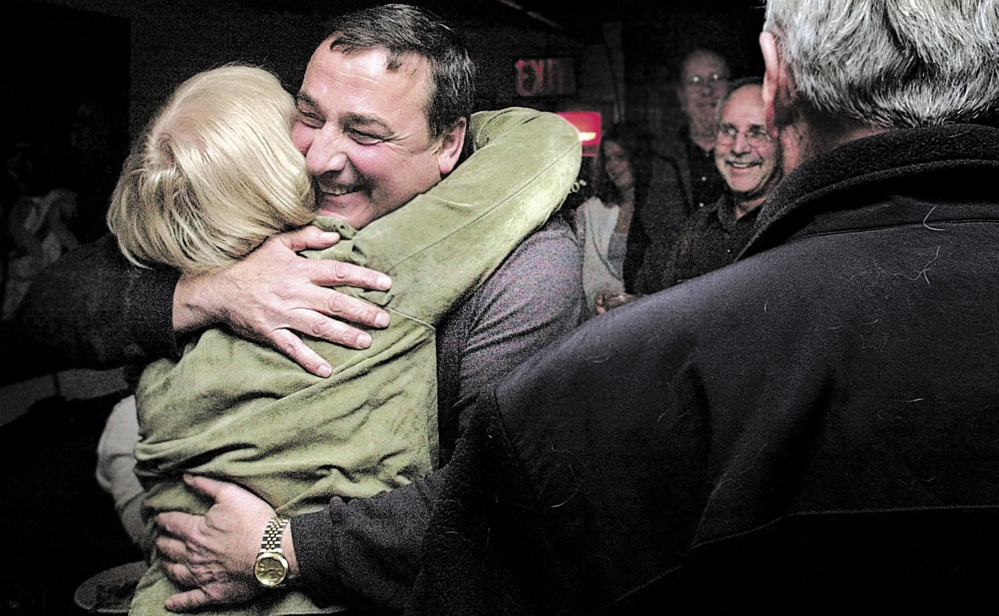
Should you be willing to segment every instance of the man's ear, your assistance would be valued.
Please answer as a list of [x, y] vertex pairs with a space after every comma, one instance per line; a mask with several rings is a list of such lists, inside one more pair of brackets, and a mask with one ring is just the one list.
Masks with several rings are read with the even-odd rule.
[[461, 118], [450, 130], [443, 135], [440, 149], [438, 152], [438, 166], [441, 177], [448, 175], [456, 165], [460, 157], [464, 142], [467, 125], [467, 118]]
[[777, 138], [779, 129], [790, 122], [791, 115], [790, 111], [792, 86], [787, 68], [778, 51], [776, 40], [770, 32], [761, 32], [759, 40], [764, 60], [765, 70], [762, 92], [766, 124], [768, 131], [772, 137]]

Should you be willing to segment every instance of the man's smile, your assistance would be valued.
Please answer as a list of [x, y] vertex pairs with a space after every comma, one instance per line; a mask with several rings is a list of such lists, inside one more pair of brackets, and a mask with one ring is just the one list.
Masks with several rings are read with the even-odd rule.
[[328, 188], [322, 187], [320, 188], [324, 196], [339, 197], [360, 190], [361, 186], [337, 186]]
[[320, 185], [319, 190], [320, 192], [317, 211], [323, 214], [340, 216], [352, 224], [366, 224], [367, 220], [359, 223], [354, 214], [358, 211], [365, 211], [370, 208], [367, 198], [366, 186], [362, 184], [354, 184], [350, 185], [336, 185], [327, 187]]
[[725, 161], [727, 165], [736, 169], [748, 169], [754, 167], [761, 166], [763, 161], [758, 159], [754, 160], [727, 160]]

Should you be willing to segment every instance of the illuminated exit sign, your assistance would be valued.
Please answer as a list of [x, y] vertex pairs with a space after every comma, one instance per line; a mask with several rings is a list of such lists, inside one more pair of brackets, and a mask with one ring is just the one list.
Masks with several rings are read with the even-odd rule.
[[574, 62], [574, 58], [545, 58], [541, 59], [521, 59], [516, 61], [515, 66], [516, 91], [520, 97], [529, 97], [558, 96], [575, 94], [576, 88]]

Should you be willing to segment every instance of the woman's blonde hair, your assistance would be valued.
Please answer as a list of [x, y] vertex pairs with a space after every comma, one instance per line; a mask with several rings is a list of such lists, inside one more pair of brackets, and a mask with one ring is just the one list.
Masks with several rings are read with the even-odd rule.
[[270, 235], [312, 222], [316, 212], [312, 180], [306, 169], [303, 155], [295, 148], [289, 134], [295, 111], [294, 101], [275, 76], [262, 68], [229, 65], [197, 74], [180, 85], [154, 119], [126, 161], [111, 201], [107, 222], [124, 256], [137, 266], [168, 265], [190, 274], [226, 266], [251, 252]]

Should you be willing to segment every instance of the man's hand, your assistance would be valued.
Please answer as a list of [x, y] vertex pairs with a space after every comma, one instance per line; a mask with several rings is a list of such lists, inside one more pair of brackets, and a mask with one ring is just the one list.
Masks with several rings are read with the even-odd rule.
[[[156, 519], [159, 532], [156, 542], [167, 576], [180, 586], [192, 589], [167, 599], [166, 608], [171, 611], [186, 612], [212, 605], [225, 605], [247, 601], [262, 592], [253, 575], [253, 567], [266, 524], [276, 513], [265, 501], [236, 485], [201, 477], [185, 476], [185, 483], [215, 502], [204, 517], [175, 512], [159, 514]], [[297, 575], [297, 564], [288, 529], [281, 544], [291, 567], [291, 576]]]
[[339, 320], [374, 327], [387, 327], [389, 318], [386, 312], [366, 302], [327, 288], [331, 286], [350, 285], [372, 290], [387, 290], [391, 284], [389, 277], [378, 272], [347, 263], [302, 258], [296, 252], [309, 248], [326, 248], [335, 244], [339, 236], [311, 226], [274, 236], [241, 261], [223, 270], [198, 276], [182, 277], [174, 294], [174, 328], [180, 334], [220, 323], [225, 324], [240, 336], [273, 347], [315, 375], [325, 377], [331, 374], [331, 366], [304, 343], [299, 333], [358, 349], [369, 347], [371, 341], [370, 335]]
[[598, 315], [602, 315], [609, 310], [639, 299], [642, 295], [635, 295], [604, 289], [597, 292], [595, 299], [595, 310]]

